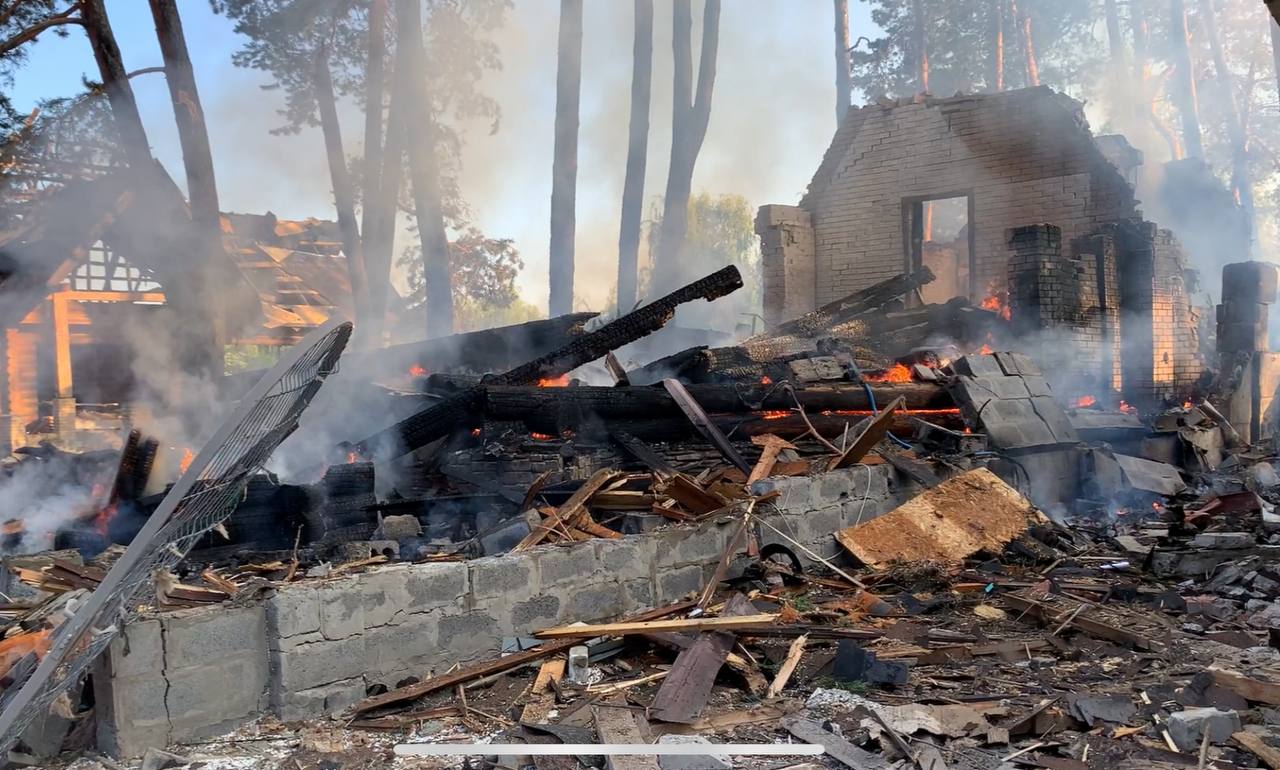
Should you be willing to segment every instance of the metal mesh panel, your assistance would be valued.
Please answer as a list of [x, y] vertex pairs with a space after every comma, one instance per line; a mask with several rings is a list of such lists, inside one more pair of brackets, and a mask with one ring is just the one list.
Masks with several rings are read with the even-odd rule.
[[261, 379], [203, 448], [93, 594], [55, 632], [52, 648], [22, 687], [10, 686], [0, 697], [0, 753], [9, 751], [32, 721], [43, 716], [55, 699], [81, 678], [123, 626], [154, 601], [154, 575], [157, 569], [172, 569], [206, 532], [226, 518], [237, 505], [251, 476], [259, 470], [279, 444], [297, 427], [299, 418], [327, 376], [333, 372], [352, 332], [351, 323], [335, 320], [313, 331]]

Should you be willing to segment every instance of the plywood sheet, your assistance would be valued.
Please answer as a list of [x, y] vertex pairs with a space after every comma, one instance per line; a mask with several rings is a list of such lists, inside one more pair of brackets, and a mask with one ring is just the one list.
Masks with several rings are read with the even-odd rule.
[[981, 550], [998, 550], [1025, 531], [1030, 524], [1045, 519], [1027, 499], [987, 469], [977, 469], [952, 478], [921, 494], [894, 510], [871, 521], [836, 532], [837, 541], [854, 556], [869, 567], [881, 569], [895, 562], [933, 561], [947, 563], [957, 562]]

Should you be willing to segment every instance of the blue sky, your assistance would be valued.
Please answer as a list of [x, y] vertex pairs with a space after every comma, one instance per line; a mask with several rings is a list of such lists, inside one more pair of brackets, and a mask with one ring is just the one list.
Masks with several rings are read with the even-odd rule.
[[[694, 179], [695, 190], [744, 195], [752, 205], [797, 202], [834, 130], [832, 7], [830, 0], [728, 0], [724, 4], [711, 123]], [[496, 34], [505, 67], [487, 78], [482, 87], [499, 101], [503, 114], [499, 130], [490, 136], [486, 126], [468, 126], [462, 186], [480, 228], [494, 237], [513, 237], [527, 264], [519, 285], [526, 300], [546, 307], [546, 274], [558, 1], [516, 0], [505, 27]], [[273, 213], [285, 218], [333, 217], [327, 169], [318, 131], [277, 138], [279, 95], [261, 90], [262, 74], [233, 67], [230, 58], [241, 42], [226, 19], [212, 14], [207, 0], [178, 0], [209, 127], [223, 210]], [[631, 41], [631, 3], [620, 0], [591, 0], [586, 2], [577, 213], [578, 272], [574, 291], [584, 305], [598, 306], [612, 287], [626, 139]], [[39, 98], [77, 93], [85, 76], [97, 79], [96, 69], [84, 35], [74, 28], [66, 39], [48, 33], [30, 48], [29, 64], [18, 75], [13, 92], [17, 106], [30, 106]], [[655, 67], [646, 197], [661, 195], [666, 174], [670, 126], [670, 2], [658, 0], [655, 27]], [[107, 10], [129, 70], [161, 63], [148, 4], [142, 0], [107, 0]], [[181, 164], [167, 91], [161, 75], [143, 75], [132, 81], [156, 156], [181, 180]], [[349, 153], [359, 152], [360, 118], [355, 105], [347, 105], [343, 117]], [[852, 38], [866, 34], [871, 24], [865, 3], [850, 2]]]

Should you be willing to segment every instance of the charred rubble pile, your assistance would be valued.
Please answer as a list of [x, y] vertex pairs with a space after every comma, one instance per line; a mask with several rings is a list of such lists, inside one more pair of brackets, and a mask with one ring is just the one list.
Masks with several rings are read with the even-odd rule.
[[[426, 358], [412, 361], [397, 382], [360, 382], [361, 395], [401, 418], [383, 430], [337, 447], [307, 485], [257, 475], [226, 522], [205, 536], [174, 574], [156, 575], [156, 609], [248, 601], [298, 582], [325, 584], [387, 562], [448, 562], [664, 530], [680, 535], [714, 521], [730, 532], [721, 553], [682, 600], [612, 619], [572, 618], [512, 639], [506, 654], [373, 687], [339, 706], [345, 728], [443, 741], [483, 735], [502, 743], [791, 742], [822, 744], [828, 766], [884, 768], [1280, 767], [1280, 525], [1280, 488], [1267, 426], [1266, 311], [1275, 294], [1274, 273], [1218, 308], [1219, 354], [1231, 364], [1195, 388], [1132, 407], [1113, 392], [1057, 394], [1006, 300], [921, 305], [914, 298], [933, 277], [927, 268], [879, 283], [732, 346], [694, 348], [628, 368], [620, 350], [663, 327], [683, 302], [717, 299], [742, 285], [729, 267], [590, 331], [580, 318], [530, 360], [493, 371]], [[92, 592], [155, 501], [145, 495], [156, 441], [134, 433], [119, 458], [71, 457], [109, 491], [51, 551], [8, 558], [7, 631], [0, 647], [5, 686], [18, 687], [77, 598]], [[770, 519], [797, 482], [840, 483], [839, 471], [860, 466], [892, 476], [896, 503], [827, 532], [820, 548], [793, 538]], [[583, 384], [591, 366], [614, 385]], [[339, 767], [356, 748], [329, 749]], [[10, 546], [22, 540], [21, 526], [10, 524]]]

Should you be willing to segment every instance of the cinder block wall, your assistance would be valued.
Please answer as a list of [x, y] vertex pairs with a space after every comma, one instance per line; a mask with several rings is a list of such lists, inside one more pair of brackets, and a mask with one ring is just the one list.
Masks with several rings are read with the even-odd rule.
[[[1137, 203], [1130, 185], [1094, 144], [1078, 103], [1045, 87], [990, 94], [870, 105], [848, 112], [799, 206], [811, 215], [814, 244], [815, 304], [821, 305], [907, 270], [907, 252], [904, 242], [904, 199], [973, 195], [974, 268], [971, 281], [978, 301], [992, 289], [1003, 289], [1010, 250], [1004, 236], [1008, 229], [1035, 222], [1050, 222], [1060, 227], [1065, 243], [1091, 232], [1103, 223], [1135, 216]], [[761, 242], [765, 274], [769, 276], [775, 256], [766, 239]], [[766, 293], [766, 317], [772, 310]]]
[[[220, 606], [181, 611], [134, 623], [112, 644], [93, 677], [100, 716], [99, 746], [117, 756], [138, 756], [149, 747], [199, 739], [224, 732], [269, 710], [286, 722], [341, 712], [377, 683], [393, 687], [408, 676], [420, 676], [498, 654], [504, 637], [521, 636], [551, 625], [604, 620], [677, 600], [700, 589], [713, 571], [737, 525], [725, 520], [608, 540], [597, 540], [461, 562], [390, 565], [360, 574], [280, 586], [270, 596], [247, 607]], [[891, 510], [901, 496], [889, 466], [855, 467], [811, 477], [768, 479], [758, 483], [760, 493], [776, 488], [782, 493], [767, 521], [825, 558], [839, 556], [832, 532]], [[760, 527], [760, 545], [790, 545], [768, 528]]]

